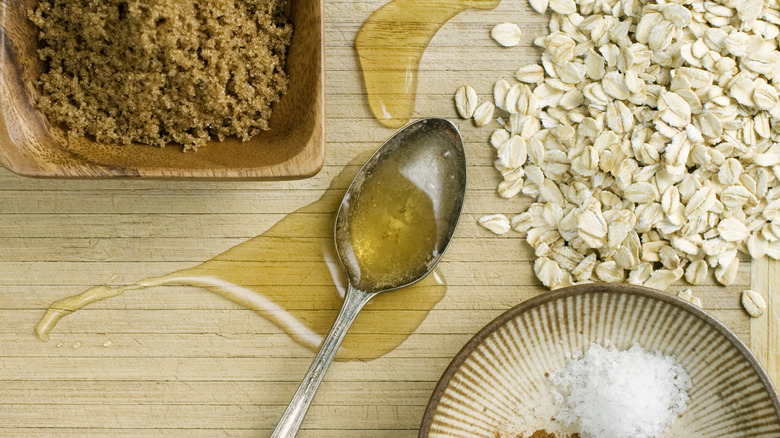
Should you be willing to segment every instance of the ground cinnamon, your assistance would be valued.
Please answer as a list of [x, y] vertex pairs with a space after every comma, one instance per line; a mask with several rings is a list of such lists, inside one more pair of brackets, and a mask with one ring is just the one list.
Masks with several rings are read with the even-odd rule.
[[[537, 430], [527, 437], [524, 435], [517, 435], [516, 438], [557, 438], [556, 434], [549, 432], [545, 430]], [[576, 433], [568, 437], [560, 437], [563, 438], [580, 438], [580, 436]], [[496, 438], [502, 438], [503, 435], [500, 432], [496, 434]]]

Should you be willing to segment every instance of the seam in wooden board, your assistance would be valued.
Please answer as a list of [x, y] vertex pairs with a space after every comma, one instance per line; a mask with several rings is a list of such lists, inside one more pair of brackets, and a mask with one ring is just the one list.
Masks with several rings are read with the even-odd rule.
[[780, 340], [780, 311], [777, 307], [780, 303], [780, 286], [777, 281], [777, 278], [780, 273], [780, 261], [774, 260], [769, 260], [766, 278], [766, 294], [765, 296], [768, 307], [767, 313], [764, 318], [766, 327], [763, 329], [766, 334], [765, 349], [767, 356], [766, 369], [772, 380], [776, 388], [780, 383], [780, 354], [776, 349]]
[[[750, 322], [750, 347], [756, 356], [760, 363], [764, 366], [774, 385], [777, 386], [778, 380], [777, 370], [770, 369], [770, 361], [769, 342], [771, 326], [771, 312], [767, 312], [768, 314], [760, 318], [752, 318]], [[773, 286], [769, 280], [770, 270], [773, 264], [769, 262], [768, 258], [766, 256], [751, 261], [751, 289], [762, 295], [769, 305], [771, 305], [769, 298], [770, 294], [768, 289]], [[741, 296], [736, 298], [741, 299]]]

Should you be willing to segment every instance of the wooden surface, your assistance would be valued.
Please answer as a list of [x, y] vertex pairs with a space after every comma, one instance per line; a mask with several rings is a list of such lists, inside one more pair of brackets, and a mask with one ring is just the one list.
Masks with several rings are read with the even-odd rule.
[[[349, 161], [373, 150], [393, 132], [375, 122], [368, 109], [352, 44], [359, 26], [382, 1], [339, 0], [326, 2], [326, 105], [327, 158], [322, 172], [308, 180], [274, 183], [112, 180], [92, 181], [35, 180], [0, 171], [0, 437], [99, 437], [162, 436], [166, 437], [269, 436], [314, 355], [260, 316], [200, 289], [189, 287], [160, 287], [137, 291], [94, 305], [62, 321], [46, 344], [35, 337], [33, 327], [52, 302], [100, 284], [124, 284], [194, 266], [262, 233], [293, 211], [320, 198]], [[336, 362], [331, 368], [303, 426], [302, 437], [413, 437], [434, 385], [453, 356], [478, 329], [505, 310], [544, 291], [533, 276], [531, 250], [518, 233], [497, 237], [475, 225], [477, 217], [490, 213], [516, 214], [528, 204], [522, 200], [503, 201], [494, 192], [499, 179], [492, 165], [494, 151], [486, 141], [495, 125], [479, 128], [457, 119], [451, 97], [457, 86], [468, 82], [484, 97], [496, 79], [510, 76], [516, 68], [539, 57], [530, 40], [543, 31], [544, 18], [531, 13], [524, 0], [504, 0], [495, 11], [462, 13], [440, 30], [423, 57], [415, 117], [442, 116], [457, 122], [467, 143], [469, 189], [457, 235], [439, 267], [449, 286], [446, 294], [412, 335], [395, 350], [376, 360]], [[761, 260], [744, 265], [733, 287], [703, 286], [693, 289], [708, 310], [750, 345], [777, 383], [780, 377], [779, 343], [780, 295], [778, 263]], [[522, 48], [501, 49], [488, 38], [491, 25], [514, 20], [525, 30]], [[769, 315], [750, 321], [739, 305], [739, 292], [749, 286], [768, 297]]]

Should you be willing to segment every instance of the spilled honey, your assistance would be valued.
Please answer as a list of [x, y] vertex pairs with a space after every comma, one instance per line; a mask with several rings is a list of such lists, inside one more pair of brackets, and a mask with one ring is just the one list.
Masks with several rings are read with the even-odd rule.
[[498, 6], [501, 0], [392, 0], [373, 13], [365, 22], [356, 36], [355, 45], [363, 74], [369, 105], [375, 117], [385, 126], [395, 128], [405, 125], [413, 113], [416, 96], [420, 60], [431, 39], [446, 22], [459, 13], [468, 9], [490, 10]]
[[[333, 181], [320, 199], [290, 214], [262, 234], [230, 249], [210, 260], [191, 268], [121, 286], [96, 286], [79, 294], [53, 303], [36, 327], [36, 334], [44, 341], [60, 319], [92, 303], [117, 296], [127, 291], [170, 285], [187, 285], [205, 289], [256, 312], [281, 328], [296, 342], [315, 352], [330, 328], [342, 304], [346, 282], [345, 275], [336, 255], [333, 233], [335, 215], [346, 188], [354, 175], [355, 166], [347, 166]], [[371, 359], [379, 357], [395, 349], [419, 326], [431, 309], [445, 295], [446, 287], [440, 274], [435, 270], [421, 282], [396, 292], [375, 297], [358, 316], [346, 337], [338, 354], [339, 359]]]

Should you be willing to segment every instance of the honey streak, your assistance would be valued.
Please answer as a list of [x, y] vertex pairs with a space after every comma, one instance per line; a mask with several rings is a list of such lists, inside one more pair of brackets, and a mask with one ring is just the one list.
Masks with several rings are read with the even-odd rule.
[[[355, 160], [336, 177], [320, 199], [290, 214], [265, 232], [199, 265], [158, 277], [148, 278], [131, 285], [115, 286], [96, 286], [79, 294], [53, 303], [35, 328], [40, 339], [45, 340], [61, 319], [92, 303], [114, 297], [128, 291], [171, 285], [185, 285], [205, 289], [258, 313], [281, 328], [296, 342], [314, 352], [330, 328], [342, 304], [346, 280], [344, 271], [336, 255], [333, 226], [337, 209], [360, 160]], [[392, 351], [415, 330], [444, 295], [446, 288], [441, 274], [435, 271], [419, 283], [391, 294], [382, 294], [374, 298], [357, 318], [346, 337], [337, 357], [341, 359], [373, 359]], [[198, 321], [191, 321], [194, 328]]]
[[416, 97], [419, 65], [423, 54], [434, 35], [446, 22], [459, 13], [468, 9], [490, 10], [498, 6], [501, 0], [392, 0], [373, 13], [365, 22], [356, 36], [355, 45], [361, 67], [369, 105], [374, 115], [384, 126], [398, 128], [406, 124], [412, 116]]

